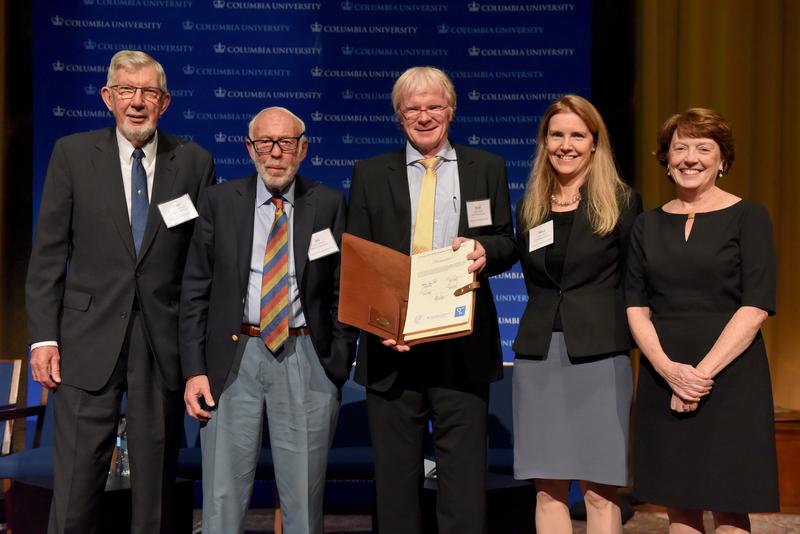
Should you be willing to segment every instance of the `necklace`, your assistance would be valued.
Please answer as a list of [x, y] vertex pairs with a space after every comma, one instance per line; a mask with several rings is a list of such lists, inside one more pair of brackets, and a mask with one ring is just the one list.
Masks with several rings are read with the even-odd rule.
[[582, 198], [580, 192], [578, 192], [569, 200], [563, 201], [559, 200], [555, 194], [552, 194], [550, 198], [552, 204], [563, 207], [570, 206], [575, 204], [579, 202]]

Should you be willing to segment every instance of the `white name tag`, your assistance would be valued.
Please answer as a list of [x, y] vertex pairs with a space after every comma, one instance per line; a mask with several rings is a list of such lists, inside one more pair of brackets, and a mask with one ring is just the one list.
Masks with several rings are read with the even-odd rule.
[[198, 217], [198, 213], [188, 193], [169, 201], [157, 205], [167, 228], [171, 228]]
[[330, 229], [326, 227], [326, 229], [313, 233], [310, 242], [308, 252], [308, 259], [311, 261], [333, 254], [339, 251], [339, 249], [337, 245]]
[[482, 199], [484, 200], [468, 201], [466, 203], [468, 226], [470, 228], [492, 225], [492, 216], [490, 199]]
[[554, 242], [553, 220], [550, 220], [529, 230], [529, 252], [532, 252], [538, 249], [549, 245]]

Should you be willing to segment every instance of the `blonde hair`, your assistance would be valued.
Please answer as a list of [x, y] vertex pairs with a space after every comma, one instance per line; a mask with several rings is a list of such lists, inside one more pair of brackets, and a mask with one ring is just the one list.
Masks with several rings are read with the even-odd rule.
[[549, 160], [547, 150], [547, 139], [550, 119], [558, 113], [574, 113], [582, 119], [592, 135], [595, 147], [586, 171], [586, 186], [588, 190], [585, 201], [591, 226], [594, 233], [600, 236], [607, 236], [616, 226], [621, 214], [622, 206], [627, 205], [630, 197], [630, 187], [621, 180], [617, 171], [606, 127], [598, 111], [588, 100], [576, 95], [565, 95], [550, 105], [542, 116], [538, 133], [535, 161], [529, 177], [521, 207], [520, 217], [525, 231], [545, 221], [551, 212], [551, 196], [554, 192], [557, 179], [556, 172]]
[[395, 113], [399, 112], [403, 96], [411, 92], [434, 89], [440, 89], [444, 95], [450, 108], [455, 112], [457, 99], [454, 85], [445, 72], [435, 67], [429, 66], [420, 66], [410, 68], [403, 72], [400, 77], [395, 81], [391, 95], [392, 103]]
[[112, 57], [109, 65], [106, 85], [110, 87], [115, 83], [117, 72], [121, 69], [131, 71], [135, 71], [145, 66], [153, 65], [159, 77], [160, 88], [164, 93], [168, 93], [166, 74], [161, 64], [152, 57], [144, 52], [131, 50], [121, 50]]

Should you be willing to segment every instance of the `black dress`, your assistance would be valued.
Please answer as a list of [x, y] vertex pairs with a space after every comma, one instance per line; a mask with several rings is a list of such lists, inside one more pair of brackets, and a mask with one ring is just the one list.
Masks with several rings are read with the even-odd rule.
[[[680, 508], [742, 513], [779, 511], [779, 505], [771, 380], [763, 341], [760, 331], [747, 349], [716, 376], [712, 392], [702, 400], [696, 412], [677, 413], [670, 410], [671, 389], [644, 357], [642, 361], [637, 400], [635, 452], [635, 496], [642, 501]], [[727, 323], [740, 306], [756, 306], [774, 315], [775, 303], [776, 267], [771, 225], [767, 211], [760, 205], [743, 200], [727, 208], [697, 215], [687, 242], [684, 238], [686, 215], [670, 214], [660, 209], [644, 213], [636, 221], [632, 233], [626, 285], [627, 307], [651, 307], [653, 323], [664, 351], [672, 360], [696, 366], [716, 341]]]

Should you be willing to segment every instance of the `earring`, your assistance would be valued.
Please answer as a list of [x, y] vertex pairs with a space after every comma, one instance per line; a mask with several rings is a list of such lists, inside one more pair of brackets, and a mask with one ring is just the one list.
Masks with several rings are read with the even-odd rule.
[[670, 177], [671, 175], [669, 167], [667, 167], [666, 172], [666, 176]]
[[722, 178], [724, 176], [724, 172], [721, 170], [719, 170], [718, 173], [718, 178]]

